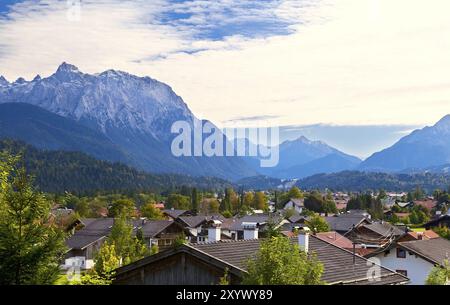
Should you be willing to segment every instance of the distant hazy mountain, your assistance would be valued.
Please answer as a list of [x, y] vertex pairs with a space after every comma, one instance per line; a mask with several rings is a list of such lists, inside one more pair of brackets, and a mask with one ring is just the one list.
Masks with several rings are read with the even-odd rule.
[[359, 158], [346, 154], [320, 141], [311, 141], [305, 137], [301, 137], [293, 141], [286, 141], [279, 145], [280, 159], [278, 166], [271, 168], [261, 168], [260, 171], [267, 175], [283, 179], [287, 179], [300, 178], [320, 173], [329, 173], [353, 169], [357, 167], [361, 161]]
[[412, 174], [419, 173], [433, 173], [450, 174], [450, 164], [442, 164], [444, 165], [440, 165], [423, 168], [411, 168], [405, 169], [399, 172], [402, 173]]
[[[139, 77], [120, 71], [110, 70], [94, 75], [82, 73], [73, 65], [63, 63], [54, 74], [47, 78], [36, 77], [33, 81], [27, 81], [21, 78], [11, 84], [3, 78], [0, 79], [0, 103], [28, 103], [42, 108], [48, 111], [76, 122], [101, 134], [122, 151], [126, 153], [127, 163], [147, 171], [165, 173], [178, 173], [202, 176], [214, 176], [232, 179], [237, 179], [258, 174], [243, 159], [236, 157], [186, 157], [178, 158], [173, 156], [170, 149], [174, 135], [170, 133], [173, 122], [181, 120], [187, 122], [192, 127], [195, 122], [205, 123], [198, 120], [179, 96], [168, 86], [149, 77]], [[55, 145], [55, 139], [41, 136], [41, 147], [45, 147], [47, 140]], [[89, 153], [82, 145], [79, 150]], [[4, 126], [3, 128], [12, 129], [12, 127]]]
[[420, 130], [416, 130], [409, 135], [404, 137], [391, 147], [376, 153], [361, 163], [359, 169], [363, 170], [372, 171], [392, 172], [401, 171], [408, 169], [425, 169], [429, 167], [438, 166], [450, 163], [450, 115], [447, 115], [433, 126], [424, 128]]

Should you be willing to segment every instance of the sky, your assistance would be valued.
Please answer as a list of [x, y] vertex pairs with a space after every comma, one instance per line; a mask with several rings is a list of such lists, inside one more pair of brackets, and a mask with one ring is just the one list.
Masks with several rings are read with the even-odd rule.
[[433, 124], [450, 111], [450, 4], [448, 0], [264, 0], [255, 1], [235, 0], [137, 0], [133, 1], [105, 0], [35, 0], [21, 1], [1, 0], [0, 5], [0, 74], [12, 81], [21, 76], [31, 80], [36, 74], [50, 76], [63, 61], [76, 65], [82, 72], [95, 73], [112, 68], [155, 78], [168, 84], [181, 96], [198, 117], [208, 119], [221, 126], [288, 126], [289, 136], [302, 134], [314, 140], [323, 140], [348, 152], [363, 157], [392, 144], [413, 129]]

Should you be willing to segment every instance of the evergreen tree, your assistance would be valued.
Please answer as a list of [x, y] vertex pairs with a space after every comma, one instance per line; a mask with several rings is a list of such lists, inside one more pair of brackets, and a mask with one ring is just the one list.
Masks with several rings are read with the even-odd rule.
[[266, 195], [262, 192], [256, 192], [254, 196], [253, 203], [253, 207], [256, 209], [266, 211], [268, 210], [268, 200]]
[[26, 173], [25, 168], [15, 166], [16, 159], [3, 155], [0, 159], [0, 275], [0, 284], [52, 284], [58, 278], [60, 271], [59, 266], [65, 254], [64, 233], [48, 222], [51, 207], [51, 203], [45, 199], [43, 195], [35, 190], [32, 184], [32, 180]]
[[199, 209], [199, 197], [197, 191], [198, 190], [194, 187], [192, 190], [191, 198], [191, 202], [192, 210], [195, 214], [198, 213]]

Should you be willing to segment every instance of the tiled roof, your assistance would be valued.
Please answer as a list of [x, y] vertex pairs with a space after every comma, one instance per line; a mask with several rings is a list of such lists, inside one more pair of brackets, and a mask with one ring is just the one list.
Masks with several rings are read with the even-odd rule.
[[114, 218], [85, 218], [81, 219], [81, 223], [85, 226], [81, 229], [76, 231], [74, 235], [67, 239], [66, 244], [69, 249], [83, 249], [94, 242], [102, 239], [106, 237], [109, 233], [114, 222]]
[[402, 230], [397, 227], [386, 222], [372, 222], [374, 223], [362, 225], [364, 226], [363, 227], [384, 237], [393, 235], [394, 236], [400, 236], [406, 233]]
[[171, 217], [175, 219], [187, 212], [189, 211], [185, 210], [181, 210], [169, 209], [165, 209], [162, 211]]
[[140, 228], [141, 226], [144, 237], [149, 238], [155, 237], [157, 234], [164, 230], [171, 225], [175, 224], [174, 223], [173, 221], [165, 220], [147, 220], [147, 221], [139, 226]]
[[426, 240], [419, 240], [403, 242], [399, 242], [398, 244], [409, 251], [411, 251], [424, 258], [436, 264], [443, 264], [444, 260], [450, 259], [450, 241], [440, 237]]
[[[322, 232], [314, 234], [316, 237], [321, 239], [338, 247], [346, 249], [351, 249], [353, 248], [353, 244], [351, 240], [350, 240], [344, 236], [336, 232]], [[360, 246], [359, 245], [355, 245], [355, 247], [360, 248]]]
[[332, 231], [345, 232], [351, 230], [353, 226], [357, 226], [367, 218], [362, 215], [346, 214], [341, 214], [343, 215], [329, 217], [325, 217], [325, 219], [328, 223], [329, 224]]
[[72, 236], [66, 241], [67, 248], [72, 249], [76, 249], [81, 250], [93, 243], [99, 240], [106, 238], [106, 236], [104, 235], [88, 235], [76, 234]]
[[78, 233], [82, 233], [85, 235], [98, 235], [107, 234], [110, 230], [114, 223], [114, 219], [112, 218], [83, 218], [85, 219], [81, 219], [81, 221], [84, 225], [84, 227], [80, 230], [76, 232]]
[[431, 210], [436, 207], [438, 201], [432, 200], [426, 199], [428, 200], [416, 200], [414, 201], [414, 205], [416, 205], [421, 206], [429, 210]]
[[[96, 241], [108, 237], [114, 223], [114, 218], [99, 218], [95, 219], [89, 218], [81, 220], [85, 227], [75, 232], [76, 233], [65, 242], [70, 249], [82, 249]], [[174, 223], [173, 221], [165, 220], [147, 220], [144, 222], [141, 220], [134, 220], [133, 225], [134, 229], [142, 227], [144, 237], [151, 238], [155, 236], [162, 231]]]
[[294, 215], [288, 218], [288, 220], [292, 223], [296, 223], [300, 221], [303, 221], [308, 219], [308, 217], [301, 215]]
[[[369, 270], [372, 266], [366, 259], [359, 256], [354, 256], [351, 252], [335, 246], [316, 237], [310, 235], [310, 252], [315, 253], [318, 259], [324, 266], [324, 272], [321, 279], [330, 284], [377, 284], [377, 281], [371, 282], [368, 278]], [[246, 264], [247, 260], [253, 258], [259, 249], [262, 239], [257, 240], [223, 241], [214, 243], [196, 244], [191, 246], [200, 251], [242, 270], [246, 270]], [[382, 283], [403, 283], [408, 280], [399, 274], [381, 266], [380, 278]], [[297, 236], [290, 239], [293, 243], [297, 243]]]
[[[426, 230], [420, 233], [422, 233], [424, 237], [424, 238], [431, 239], [435, 238], [439, 238], [439, 235], [433, 231], [431, 230]], [[413, 232], [411, 232], [406, 233], [409, 235], [413, 238], [417, 240], [419, 239], [419, 235], [418, 232], [411, 231]]]

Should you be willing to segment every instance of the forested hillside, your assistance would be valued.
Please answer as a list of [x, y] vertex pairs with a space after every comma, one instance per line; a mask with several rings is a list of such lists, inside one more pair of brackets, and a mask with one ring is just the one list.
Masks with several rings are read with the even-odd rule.
[[344, 191], [356, 191], [377, 190], [382, 189], [390, 191], [409, 191], [415, 189], [418, 185], [423, 189], [431, 192], [436, 189], [442, 189], [447, 190], [450, 186], [450, 175], [446, 174], [429, 173], [407, 174], [397, 174], [377, 173], [353, 171], [345, 171], [343, 172], [328, 174], [320, 174], [305, 178], [297, 182], [297, 185], [303, 189], [326, 189]]
[[29, 173], [35, 177], [35, 183], [42, 191], [56, 193], [70, 192], [80, 194], [100, 192], [166, 191], [182, 186], [196, 187], [202, 189], [221, 189], [230, 185], [227, 181], [218, 178], [200, 177], [194, 177], [181, 175], [161, 174], [155, 175], [142, 172], [122, 164], [98, 160], [83, 153], [77, 152], [39, 150], [21, 142], [6, 139], [0, 141], [0, 151], [5, 150], [15, 155], [19, 154], [23, 157], [22, 161]]

